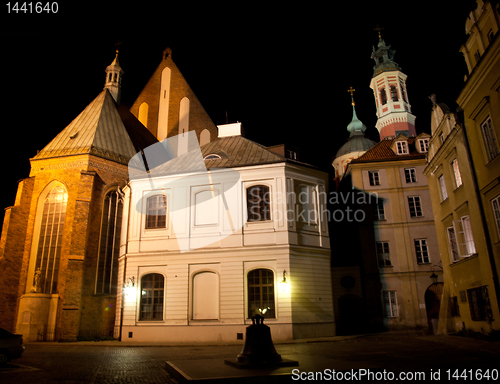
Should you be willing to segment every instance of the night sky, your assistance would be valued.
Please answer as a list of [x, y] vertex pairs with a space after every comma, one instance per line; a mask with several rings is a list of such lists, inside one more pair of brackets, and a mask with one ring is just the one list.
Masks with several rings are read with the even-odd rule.
[[179, 6], [166, 2], [151, 2], [154, 6], [146, 6], [144, 2], [112, 2], [60, 4], [58, 14], [8, 14], [6, 7], [2, 10], [0, 23], [3, 162], [6, 173], [2, 183], [2, 207], [13, 205], [18, 181], [29, 175], [29, 160], [74, 119], [103, 90], [104, 70], [113, 61], [116, 41], [121, 41], [119, 60], [125, 73], [122, 85], [122, 103], [130, 107], [162, 59], [162, 51], [168, 46], [173, 50], [173, 59], [216, 125], [226, 123], [226, 113], [230, 122], [242, 121], [248, 138], [264, 145], [272, 145], [288, 142], [301, 146], [303, 160], [328, 170], [335, 153], [348, 137], [346, 129], [352, 117], [348, 87], [355, 88], [356, 111], [359, 118], [367, 127], [367, 136], [378, 142], [373, 94], [369, 86], [373, 72], [372, 47], [378, 44], [378, 35], [373, 29], [377, 24], [383, 27], [382, 38], [396, 50], [395, 60], [407, 75], [407, 90], [413, 113], [417, 116], [416, 132], [430, 132], [430, 94], [436, 93], [439, 101], [455, 108], [455, 100], [463, 84], [466, 66], [458, 48], [466, 41], [465, 19], [475, 6], [475, 0], [426, 0], [409, 2], [378, 2], [368, 5], [353, 1], [339, 7], [339, 2], [288, 2], [278, 7], [256, 3], [214, 6], [213, 2], [187, 3]]

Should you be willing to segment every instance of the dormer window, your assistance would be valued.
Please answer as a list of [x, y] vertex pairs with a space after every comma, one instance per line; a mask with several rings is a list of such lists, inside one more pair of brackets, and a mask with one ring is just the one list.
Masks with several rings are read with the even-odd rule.
[[429, 144], [429, 139], [427, 138], [425, 139], [419, 139], [418, 141], [418, 145], [419, 151], [420, 153], [424, 153], [428, 152]]
[[216, 160], [221, 159], [221, 156], [217, 154], [210, 154], [204, 157], [205, 162], [206, 161]]
[[397, 154], [400, 155], [408, 154], [408, 145], [406, 141], [398, 141], [397, 143], [396, 141]]

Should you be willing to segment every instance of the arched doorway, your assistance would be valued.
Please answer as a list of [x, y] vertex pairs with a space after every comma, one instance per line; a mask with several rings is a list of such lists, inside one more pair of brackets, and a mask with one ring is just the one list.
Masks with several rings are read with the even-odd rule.
[[441, 281], [430, 285], [427, 289], [424, 296], [428, 322], [430, 331], [434, 334], [437, 334], [440, 308], [441, 301], [444, 289], [444, 285]]

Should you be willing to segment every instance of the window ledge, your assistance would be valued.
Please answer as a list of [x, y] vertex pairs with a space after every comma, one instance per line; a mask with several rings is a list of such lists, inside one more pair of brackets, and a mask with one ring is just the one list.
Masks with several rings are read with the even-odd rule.
[[440, 204], [442, 204], [448, 201], [449, 199], [449, 197], [444, 198], [446, 199], [441, 200]]
[[463, 186], [464, 185], [463, 182], [460, 186], [456, 187], [453, 191], [454, 193], [458, 190], [460, 190]]
[[459, 264], [463, 263], [471, 259], [478, 257], [478, 253], [476, 253], [469, 256], [460, 257], [460, 260], [452, 262], [449, 266], [452, 267]]

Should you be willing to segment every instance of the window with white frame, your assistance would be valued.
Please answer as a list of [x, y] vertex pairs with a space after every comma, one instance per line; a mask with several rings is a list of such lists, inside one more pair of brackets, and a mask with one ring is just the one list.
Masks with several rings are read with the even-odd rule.
[[397, 317], [398, 315], [398, 307], [397, 302], [396, 291], [383, 291], [383, 298], [385, 309], [385, 313], [386, 317]]
[[476, 250], [473, 235], [469, 216], [463, 216], [460, 221], [461, 221], [464, 239], [465, 248], [466, 254], [464, 255], [469, 256], [476, 253]]
[[449, 245], [450, 255], [452, 262], [456, 262], [460, 260], [459, 252], [458, 247], [457, 241], [455, 233], [455, 230], [453, 226], [447, 228], [447, 233], [448, 241]]
[[166, 196], [161, 194], [149, 197], [146, 204], [146, 229], [151, 229], [166, 228]]
[[430, 263], [430, 261], [427, 243], [427, 239], [414, 239], [415, 250], [416, 252], [417, 263], [420, 264]]
[[374, 216], [375, 220], [384, 220], [386, 219], [385, 214], [384, 202], [382, 199], [378, 199], [374, 206]]
[[453, 227], [447, 228], [451, 255], [453, 262], [459, 261], [461, 258], [468, 257], [476, 253], [476, 250], [469, 215], [465, 216], [462, 216], [460, 220], [453, 220]]
[[368, 171], [369, 181], [370, 186], [376, 186], [380, 185], [380, 182], [379, 171]]
[[494, 216], [497, 232], [498, 239], [500, 239], [500, 195], [491, 200], [492, 208]]
[[427, 138], [423, 139], [419, 139], [418, 142], [419, 152], [423, 153], [428, 152], [429, 144], [429, 139]]
[[481, 128], [483, 136], [485, 146], [489, 161], [496, 157], [499, 153], [496, 137], [492, 125], [491, 118], [488, 116], [485, 121], [481, 124]]
[[404, 168], [406, 184], [407, 183], [416, 183], [417, 181], [415, 168]]
[[457, 159], [454, 159], [451, 164], [452, 166], [454, 177], [456, 189], [462, 185], [462, 180], [460, 171]]
[[444, 178], [444, 175], [442, 175], [438, 177], [438, 178], [440, 190], [440, 194], [441, 200], [442, 201], [446, 200], [448, 197], [446, 186]]
[[379, 266], [379, 267], [383, 267], [392, 266], [390, 256], [389, 246], [389, 242], [383, 241], [379, 241], [376, 243], [377, 251], [377, 255]]
[[398, 141], [396, 142], [397, 154], [400, 155], [407, 154], [409, 153], [408, 149], [408, 145], [406, 141]]
[[408, 196], [408, 203], [409, 207], [410, 215], [413, 218], [419, 217], [423, 217], [423, 215], [420, 196]]

